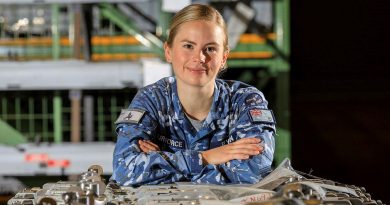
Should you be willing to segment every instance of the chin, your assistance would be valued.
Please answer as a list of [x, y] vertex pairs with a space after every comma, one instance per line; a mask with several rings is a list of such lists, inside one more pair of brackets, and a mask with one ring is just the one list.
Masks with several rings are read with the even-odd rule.
[[212, 82], [214, 81], [212, 80], [207, 81], [201, 80], [192, 80], [194, 81], [190, 81], [189, 84], [193, 86], [202, 87], [203, 87], [211, 83]]

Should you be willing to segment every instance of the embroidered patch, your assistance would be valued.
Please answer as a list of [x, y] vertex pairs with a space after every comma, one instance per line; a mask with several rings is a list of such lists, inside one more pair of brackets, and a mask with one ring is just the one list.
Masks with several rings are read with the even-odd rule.
[[139, 123], [139, 122], [144, 115], [145, 113], [145, 111], [137, 109], [122, 109], [122, 110], [118, 118], [115, 122], [115, 124], [124, 123]]
[[275, 123], [273, 112], [271, 110], [261, 109], [253, 109], [248, 111], [251, 117], [253, 122], [258, 122], [271, 123]]
[[180, 148], [184, 148], [184, 141], [182, 140], [176, 140], [168, 138], [164, 136], [160, 136], [159, 135], [158, 140], [168, 145]]

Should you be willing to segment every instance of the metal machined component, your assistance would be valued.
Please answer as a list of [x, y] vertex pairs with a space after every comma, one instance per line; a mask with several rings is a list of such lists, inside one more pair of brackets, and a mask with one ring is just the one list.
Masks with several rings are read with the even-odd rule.
[[98, 175], [102, 175], [103, 173], [103, 168], [99, 165], [93, 165], [89, 167], [88, 170], [90, 172], [94, 172], [98, 174]]
[[57, 204], [56, 200], [52, 199], [54, 198], [48, 197], [43, 197], [38, 203], [38, 205], [57, 205]]
[[112, 181], [106, 185], [102, 176], [103, 172], [102, 168], [98, 165], [94, 165], [88, 168], [88, 170], [79, 175], [78, 181], [62, 181], [44, 184], [41, 188], [35, 187], [30, 189], [26, 189], [16, 194], [13, 198], [9, 200], [7, 205], [169, 205], [193, 205], [197, 204], [204, 205], [217, 205], [224, 204], [231, 205], [235, 204], [258, 205], [383, 205], [382, 201], [372, 199], [371, 194], [367, 192], [365, 188], [352, 185], [348, 185], [302, 173], [298, 173], [293, 170], [288, 161], [276, 169], [259, 183], [252, 186], [245, 186], [197, 185], [189, 183], [162, 184], [160, 185], [145, 185], [137, 188], [122, 186]]
[[105, 205], [107, 201], [107, 198], [104, 196], [100, 196], [95, 198], [94, 199], [94, 205]]
[[73, 204], [73, 202], [77, 200], [77, 196], [75, 192], [67, 192], [63, 194], [62, 193], [62, 198], [65, 203], [65, 204], [69, 205]]
[[99, 181], [97, 182], [93, 182], [89, 184], [89, 190], [94, 194], [98, 196], [99, 196], [103, 195], [106, 189], [106, 185], [103, 182]]

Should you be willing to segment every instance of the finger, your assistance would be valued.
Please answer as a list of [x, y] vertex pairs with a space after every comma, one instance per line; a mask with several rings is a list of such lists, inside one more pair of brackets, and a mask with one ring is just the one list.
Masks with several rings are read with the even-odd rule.
[[155, 144], [150, 141], [146, 140], [142, 141], [144, 142], [145, 146], [147, 146], [151, 148], [158, 148], [158, 145]]
[[250, 156], [245, 154], [234, 154], [236, 155], [232, 155], [232, 159], [242, 160], [249, 159]]
[[154, 144], [149, 144], [148, 142], [144, 142], [144, 145], [147, 147], [149, 147], [147, 148], [155, 151], [160, 150], [158, 146]]
[[265, 151], [265, 149], [264, 145], [258, 145], [260, 149], [261, 154], [263, 151]]
[[259, 143], [262, 141], [258, 138], [242, 138], [242, 139], [235, 141], [237, 142], [231, 143], [234, 144], [254, 144]]
[[144, 148], [150, 151], [152, 150], [156, 151], [156, 148], [146, 143], [145, 144], [144, 142], [143, 147], [146, 147]]
[[142, 149], [141, 147], [143, 146], [143, 141], [142, 140], [138, 140], [139, 147]]
[[148, 143], [146, 142], [148, 141], [142, 140], [140, 141], [140, 145], [141, 145], [148, 148], [153, 147]]
[[146, 153], [150, 151], [148, 148], [140, 144], [140, 147], [141, 151]]
[[148, 140], [144, 140], [144, 142], [149, 144], [155, 147], [158, 147], [158, 145], [154, 143], [153, 142]]
[[261, 151], [263, 149], [262, 145], [258, 144], [232, 144], [226, 148], [229, 150], [246, 149], [256, 151]]
[[149, 141], [143, 141], [143, 146], [147, 147], [147, 149], [155, 151], [158, 151], [159, 149], [159, 147], [153, 143], [152, 143]]
[[263, 145], [257, 144], [249, 144], [251, 145], [245, 144], [234, 144], [236, 145], [227, 146], [224, 150], [228, 153], [242, 153], [256, 155], [262, 152], [264, 149]]
[[261, 152], [258, 150], [241, 149], [234, 149], [236, 150], [232, 150], [228, 153], [233, 154], [238, 154], [251, 155], [251, 156], [260, 154]]
[[142, 151], [148, 153], [146, 152], [154, 151], [158, 151], [153, 148], [150, 148], [147, 143], [146, 144], [143, 140], [139, 140], [139, 146]]

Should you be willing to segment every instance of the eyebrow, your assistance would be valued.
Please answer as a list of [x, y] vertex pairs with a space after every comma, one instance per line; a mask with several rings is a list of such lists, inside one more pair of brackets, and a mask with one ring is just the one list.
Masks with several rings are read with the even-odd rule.
[[[194, 42], [189, 40], [188, 40], [185, 39], [179, 42], [191, 43], [190, 44], [198, 45]], [[216, 42], [209, 42], [211, 43], [207, 43], [206, 46], [211, 45], [218, 45], [216, 46], [220, 45]]]

